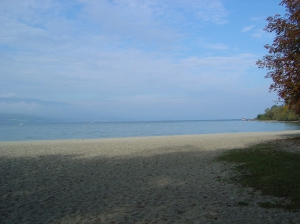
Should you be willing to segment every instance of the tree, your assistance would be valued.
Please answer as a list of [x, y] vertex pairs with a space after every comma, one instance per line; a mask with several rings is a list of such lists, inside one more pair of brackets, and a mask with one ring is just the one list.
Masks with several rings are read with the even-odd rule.
[[286, 121], [299, 121], [300, 119], [300, 117], [296, 115], [293, 111], [291, 111], [287, 105], [281, 106], [280, 106], [275, 105], [270, 108], [266, 108], [265, 113], [263, 114], [258, 114], [257, 116], [257, 120], [269, 120]]
[[279, 5], [285, 5], [286, 9], [286, 14], [282, 16], [278, 14], [272, 17], [267, 17], [268, 25], [263, 29], [270, 33], [274, 32], [276, 36], [273, 41], [272, 45], [268, 45], [263, 46], [268, 50], [269, 54], [265, 55], [262, 60], [258, 60], [256, 63], [259, 68], [266, 68], [268, 72], [264, 78], [272, 78], [273, 82], [270, 86], [270, 91], [277, 92], [279, 99], [283, 100], [285, 104], [289, 106], [296, 114], [300, 115], [300, 0], [283, 0]]

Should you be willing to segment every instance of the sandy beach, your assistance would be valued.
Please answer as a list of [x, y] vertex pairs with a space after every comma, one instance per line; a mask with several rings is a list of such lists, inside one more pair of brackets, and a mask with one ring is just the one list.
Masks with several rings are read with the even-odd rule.
[[[112, 139], [36, 141], [16, 142], [0, 142], [0, 191], [1, 195], [0, 212], [0, 223], [132, 223], [300, 223], [300, 212], [295, 213], [278, 209], [263, 209], [256, 204], [261, 201], [283, 200], [261, 195], [251, 189], [241, 187], [234, 183], [229, 181], [230, 170], [227, 165], [215, 162], [214, 158], [226, 150], [236, 148], [244, 148], [254, 144], [291, 137], [300, 136], [300, 131], [285, 131], [278, 132], [195, 135]], [[239, 206], [239, 202], [248, 201], [249, 206]]]

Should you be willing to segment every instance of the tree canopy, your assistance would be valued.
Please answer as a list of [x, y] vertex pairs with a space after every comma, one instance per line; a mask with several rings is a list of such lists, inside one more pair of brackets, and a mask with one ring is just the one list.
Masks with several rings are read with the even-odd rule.
[[280, 106], [274, 105], [270, 108], [268, 108], [266, 109], [264, 114], [259, 114], [256, 119], [259, 120], [269, 120], [286, 121], [298, 121], [300, 118], [299, 116], [289, 109], [287, 105], [283, 106]]
[[300, 115], [300, 0], [283, 0], [280, 4], [286, 6], [286, 14], [282, 16], [278, 14], [267, 18], [268, 24], [264, 29], [266, 31], [272, 33], [273, 31], [276, 35], [271, 45], [268, 44], [264, 46], [268, 51], [269, 54], [265, 55], [262, 60], [258, 60], [256, 63], [259, 68], [266, 68], [268, 72], [264, 78], [272, 78], [273, 82], [270, 86], [270, 91], [278, 92], [279, 100], [283, 100], [285, 104], [289, 106], [296, 114]]

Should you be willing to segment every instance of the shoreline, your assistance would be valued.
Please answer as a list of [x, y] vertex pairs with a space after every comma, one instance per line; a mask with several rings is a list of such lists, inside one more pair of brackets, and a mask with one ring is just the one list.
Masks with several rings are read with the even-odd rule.
[[19, 140], [1, 141], [0, 139], [0, 145], [3, 143], [16, 143], [20, 142], [24, 143], [29, 142], [41, 142], [70, 141], [92, 141], [113, 140], [137, 139], [158, 138], [166, 138], [173, 137], [171, 138], [178, 137], [180, 138], [185, 137], [203, 137], [214, 136], [216, 137], [224, 135], [238, 135], [236, 136], [243, 135], [254, 135], [252, 134], [272, 135], [276, 134], [281, 135], [290, 135], [299, 134], [300, 136], [300, 130], [288, 130], [284, 131], [279, 131], [247, 132], [238, 132], [218, 133], [198, 134], [175, 135], [169, 135], [149, 136], [143, 136], [123, 137], [119, 137], [99, 138], [89, 138], [59, 139], [47, 139], [27, 140]]
[[266, 122], [272, 122], [287, 123], [299, 123], [300, 121], [286, 121], [272, 120], [263, 120], [253, 119], [249, 119], [245, 121], [251, 121]]
[[[278, 132], [260, 132], [169, 136], [93, 139], [53, 140], [0, 142], [0, 169], [1, 181], [0, 188], [2, 204], [0, 208], [0, 223], [147, 223], [206, 223], [215, 221], [219, 223], [263, 223], [267, 221], [271, 223], [292, 221], [297, 223], [300, 214], [278, 209], [267, 209], [259, 207], [258, 203], [262, 201], [281, 200], [267, 196], [262, 196], [259, 192], [246, 188], [242, 188], [229, 180], [232, 171], [224, 164], [214, 162], [214, 158], [227, 150], [235, 148], [245, 148], [254, 144], [292, 137], [300, 136], [300, 131], [283, 131]], [[241, 201], [248, 201], [250, 206], [238, 206]]]

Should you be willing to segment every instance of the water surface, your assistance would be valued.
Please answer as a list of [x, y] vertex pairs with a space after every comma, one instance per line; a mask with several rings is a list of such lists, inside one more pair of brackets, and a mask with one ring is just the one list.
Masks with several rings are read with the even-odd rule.
[[209, 121], [168, 121], [146, 122], [112, 122], [94, 123], [90, 122], [84, 123], [69, 123], [47, 124], [33, 124], [11, 125], [0, 125], [0, 141], [34, 140], [45, 140], [68, 139], [84, 139], [107, 138], [134, 137], [155, 136], [178, 135], [201, 134], [226, 133], [251, 132], [266, 132], [292, 130], [300, 130], [300, 123], [270, 122], [249, 121], [235, 120], [211, 120]]

